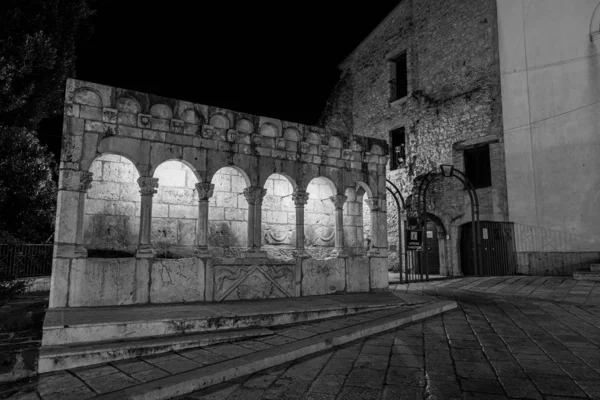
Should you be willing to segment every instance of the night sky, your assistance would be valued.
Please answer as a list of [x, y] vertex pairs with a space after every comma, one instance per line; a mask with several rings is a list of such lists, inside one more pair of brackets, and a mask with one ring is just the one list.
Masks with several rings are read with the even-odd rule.
[[[312, 125], [316, 123], [328, 97], [339, 77], [338, 66], [397, 4], [400, 0], [380, 0], [369, 2], [327, 1], [232, 2], [224, 1], [169, 1], [160, 3], [132, 0], [99, 0], [96, 4], [97, 14], [91, 21], [95, 30], [93, 37], [78, 46], [77, 75], [78, 79], [215, 106]], [[54, 152], [59, 151], [62, 116], [43, 123], [40, 134]]]

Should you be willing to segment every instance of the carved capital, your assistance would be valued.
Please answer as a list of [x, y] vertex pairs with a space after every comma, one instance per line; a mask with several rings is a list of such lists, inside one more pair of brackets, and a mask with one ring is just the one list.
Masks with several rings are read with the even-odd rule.
[[199, 201], [208, 201], [210, 197], [212, 197], [215, 185], [210, 183], [198, 183], [195, 185], [198, 195]]
[[307, 203], [309, 197], [309, 193], [304, 190], [295, 190], [292, 195], [292, 198], [296, 207], [304, 207]]
[[156, 188], [158, 187], [158, 178], [144, 177], [139, 177], [137, 181], [140, 188], [140, 194], [143, 196], [152, 196], [157, 192]]
[[93, 179], [93, 173], [91, 172], [80, 172], [79, 189], [80, 192], [87, 192], [87, 190], [91, 188], [92, 183]]
[[263, 199], [267, 192], [267, 190], [261, 187], [249, 187], [244, 189], [243, 193], [248, 203], [253, 205], [256, 204], [261, 204]]
[[347, 196], [343, 195], [334, 195], [336, 196], [331, 196], [330, 199], [331, 200], [333, 204], [335, 209], [338, 210], [343, 208], [343, 206], [347, 199]]

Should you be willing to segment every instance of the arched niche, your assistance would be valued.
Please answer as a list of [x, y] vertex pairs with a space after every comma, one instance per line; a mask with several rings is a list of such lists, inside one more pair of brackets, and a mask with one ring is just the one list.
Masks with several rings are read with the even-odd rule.
[[199, 125], [199, 126], [204, 124], [204, 118], [197, 110], [190, 108], [188, 108], [182, 113], [181, 118], [183, 121], [187, 123]]
[[343, 143], [341, 139], [339, 137], [335, 136], [331, 136], [329, 139], [328, 144], [330, 148], [341, 148], [343, 147]]
[[236, 125], [236, 129], [238, 132], [250, 134], [253, 133], [254, 129], [253, 123], [248, 119], [244, 118], [242, 118], [237, 121]]
[[228, 118], [224, 115], [219, 113], [216, 113], [211, 116], [209, 123], [212, 126], [216, 128], [225, 129], [229, 129], [230, 125], [230, 122]]
[[300, 141], [300, 135], [299, 131], [295, 128], [285, 128], [283, 136], [285, 140], [287, 140], [291, 141], [296, 142]]
[[129, 97], [119, 97], [116, 102], [116, 106], [117, 110], [121, 112], [133, 114], [137, 114], [141, 112], [141, 108], [140, 104], [136, 99]]
[[173, 113], [170, 107], [164, 104], [156, 104], [151, 107], [150, 112], [151, 116], [155, 118], [166, 119], [172, 119], [173, 115]]
[[250, 181], [247, 175], [240, 168], [228, 166], [219, 169], [211, 178], [211, 183], [215, 185], [213, 195], [209, 201], [209, 228], [208, 245], [217, 251], [228, 252], [235, 252], [247, 246], [248, 203], [243, 192], [249, 185]]
[[152, 234], [151, 239], [158, 258], [177, 258], [193, 256], [196, 236], [196, 230], [198, 214], [198, 198], [195, 186], [198, 181], [197, 175], [190, 166], [180, 160], [168, 160], [163, 162], [154, 170], [153, 177], [158, 179], [157, 193], [153, 196], [152, 211]]
[[307, 250], [314, 258], [324, 258], [329, 254], [335, 244], [335, 228], [334, 205], [330, 198], [338, 193], [334, 184], [329, 178], [323, 177], [315, 177], [309, 183], [306, 190], [309, 196], [304, 213], [304, 225], [305, 245]]
[[268, 245], [288, 248], [295, 247], [296, 234], [295, 230], [296, 218], [296, 211], [292, 196], [295, 186], [289, 178], [281, 174], [275, 173], [270, 175], [263, 186], [267, 191], [262, 203], [262, 245]]
[[275, 138], [279, 137], [279, 133], [278, 128], [274, 125], [270, 123], [265, 123], [260, 127], [260, 132], [261, 136], [269, 137], [271, 138]]
[[137, 247], [139, 236], [139, 216], [141, 199], [137, 180], [140, 176], [132, 161], [121, 155], [106, 153], [93, 160], [88, 171], [93, 174], [93, 180], [91, 186], [86, 193], [84, 211], [84, 245], [88, 250], [88, 257], [127, 256], [133, 256]]
[[73, 95], [73, 103], [78, 104], [96, 107], [103, 107], [102, 99], [99, 94], [95, 91], [91, 89], [87, 88], [79, 88]]

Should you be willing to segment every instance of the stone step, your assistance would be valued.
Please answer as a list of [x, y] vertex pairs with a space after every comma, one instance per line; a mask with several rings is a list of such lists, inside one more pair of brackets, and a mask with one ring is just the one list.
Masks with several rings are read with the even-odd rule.
[[[198, 347], [205, 343], [216, 343], [220, 334], [252, 328], [250, 335], [266, 334], [267, 330], [257, 332], [256, 328], [265, 328], [388, 309], [428, 302], [421, 298], [399, 297], [390, 292], [375, 293], [351, 295], [317, 296], [298, 298], [216, 303], [177, 304], [123, 307], [76, 308], [68, 309], [48, 309], [44, 323], [42, 344], [38, 369], [40, 373], [135, 357], [141, 354], [154, 354], [187, 347]], [[134, 342], [140, 345], [129, 351]]]
[[57, 346], [47, 346], [42, 348], [39, 355], [38, 373], [43, 373], [98, 364], [129, 358], [152, 355], [167, 352], [173, 350], [181, 350], [196, 347], [202, 347], [214, 344], [274, 334], [271, 330], [264, 328], [231, 331], [173, 335], [146, 339], [109, 341]]
[[590, 271], [595, 272], [600, 272], [600, 263], [592, 263], [594, 264], [590, 264]]
[[573, 274], [574, 279], [578, 280], [593, 281], [600, 281], [600, 271], [594, 271], [583, 269], [576, 271]]
[[97, 396], [96, 400], [156, 400], [173, 398], [185, 395], [204, 388], [263, 370], [348, 343], [358, 339], [390, 330], [457, 308], [457, 303], [453, 301], [436, 301], [429, 304], [404, 311], [392, 312], [385, 316], [356, 325], [343, 328], [267, 349], [236, 358], [181, 373]]

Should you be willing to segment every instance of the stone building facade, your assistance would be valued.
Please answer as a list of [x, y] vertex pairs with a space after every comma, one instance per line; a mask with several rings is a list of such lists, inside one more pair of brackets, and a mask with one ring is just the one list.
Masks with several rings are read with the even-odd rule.
[[[334, 131], [76, 80], [67, 81], [64, 126], [61, 156], [50, 307], [78, 307], [286, 297], [383, 290], [388, 287], [385, 182], [387, 143], [380, 139], [346, 137]], [[363, 208], [364, 203], [369, 204], [371, 230], [368, 250], [363, 245]]]
[[[391, 132], [400, 128], [404, 133], [404, 158], [398, 162], [398, 168], [392, 171], [388, 163], [388, 178], [400, 188], [405, 199], [414, 191], [413, 183], [416, 178], [444, 164], [451, 164], [459, 170], [464, 170], [463, 151], [482, 145], [489, 145], [491, 185], [477, 190], [482, 220], [501, 222], [508, 221], [505, 163], [504, 159], [496, 7], [495, 0], [470, 1], [458, 0], [403, 0], [341, 64], [342, 77], [331, 98], [322, 117], [323, 126], [330, 129], [349, 129], [351, 135], [373, 137], [390, 141]], [[470, 200], [458, 181], [442, 180], [429, 189], [431, 220], [438, 224], [440, 274], [459, 275], [461, 262], [459, 248], [460, 226], [471, 221]], [[398, 218], [395, 204], [388, 195], [388, 240], [392, 254], [400, 252]], [[405, 64], [406, 91], [395, 97], [398, 81], [396, 64], [400, 58]]]

